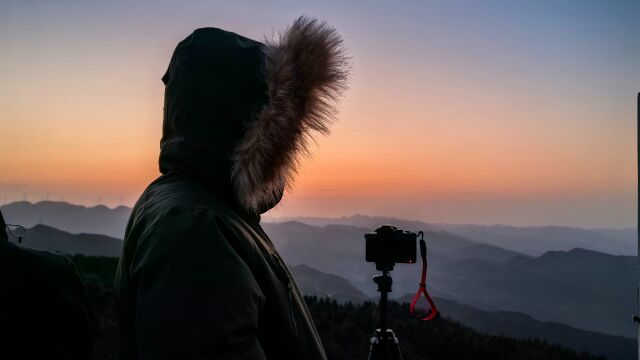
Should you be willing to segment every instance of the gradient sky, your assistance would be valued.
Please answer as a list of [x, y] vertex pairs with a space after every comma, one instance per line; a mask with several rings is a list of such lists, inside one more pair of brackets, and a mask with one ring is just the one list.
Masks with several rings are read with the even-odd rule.
[[301, 13], [329, 20], [342, 34], [353, 58], [354, 73], [332, 136], [318, 140], [312, 160], [306, 160], [293, 192], [268, 216], [342, 216], [356, 213], [386, 215], [437, 222], [499, 223], [519, 225], [557, 224], [590, 227], [632, 227], [636, 220], [636, 94], [640, 89], [640, 1], [511, 1], [315, 1], [192, 1], [188, 2], [4, 1], [0, 3], [0, 204], [20, 200], [63, 200], [83, 204], [132, 205], [147, 184], [158, 175], [157, 160], [161, 130], [163, 85], [161, 79], [175, 45], [197, 27], [215, 26], [257, 39], [283, 28]]

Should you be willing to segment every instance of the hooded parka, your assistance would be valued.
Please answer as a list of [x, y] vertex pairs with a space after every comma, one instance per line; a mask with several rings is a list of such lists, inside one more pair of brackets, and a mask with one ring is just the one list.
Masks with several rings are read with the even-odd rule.
[[303, 299], [286, 265], [259, 224], [261, 214], [277, 204], [289, 180], [300, 153], [304, 151], [309, 130], [325, 131], [332, 112], [331, 103], [343, 88], [346, 77], [340, 39], [331, 27], [312, 19], [300, 18], [273, 43], [265, 44], [216, 28], [200, 28], [178, 44], [163, 80], [165, 84], [165, 103], [160, 159], [161, 176], [148, 186], [134, 207], [126, 230], [124, 247], [117, 271], [116, 297], [119, 326], [119, 359], [326, 359], [322, 345]]

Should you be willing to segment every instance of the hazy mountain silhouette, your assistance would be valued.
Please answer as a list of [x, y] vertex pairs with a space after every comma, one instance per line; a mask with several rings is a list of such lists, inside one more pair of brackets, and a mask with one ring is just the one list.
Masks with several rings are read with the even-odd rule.
[[452, 232], [476, 241], [501, 247], [507, 249], [518, 251], [531, 255], [538, 256], [550, 250], [561, 250], [566, 251], [576, 248], [581, 248], [618, 255], [635, 255], [637, 250], [637, 234], [636, 229], [584, 229], [571, 227], [557, 226], [531, 227], [519, 227], [500, 225], [485, 226], [481, 225], [462, 225], [440, 224], [439, 227], [447, 231]]
[[[570, 251], [553, 251], [533, 259], [518, 257], [504, 263], [482, 261], [475, 259], [465, 259], [433, 270], [431, 278], [433, 284], [449, 298], [485, 309], [513, 310], [526, 313], [538, 319], [556, 321], [589, 330], [627, 336], [634, 336], [636, 326], [629, 321], [629, 315], [636, 307], [635, 288], [638, 280], [636, 275], [637, 259], [631, 256], [615, 256], [582, 249], [575, 249]], [[459, 279], [464, 279], [462, 286]]]
[[[365, 262], [363, 234], [366, 229], [342, 225], [329, 225], [322, 227], [318, 227], [296, 222], [285, 223], [266, 223], [262, 225], [286, 261], [292, 265], [305, 264], [321, 271], [339, 275], [345, 277], [368, 296], [376, 296], [375, 286], [370, 279], [375, 270], [375, 265]], [[489, 261], [505, 261], [512, 258], [524, 255], [487, 245], [479, 244], [449, 233], [425, 231], [425, 237], [429, 245], [429, 259], [433, 267], [438, 267], [461, 259], [474, 258], [479, 258]], [[397, 284], [402, 288], [408, 285], [412, 287], [416, 279], [418, 268], [414, 265], [403, 265], [396, 266], [401, 281]], [[411, 279], [409, 283], [403, 282], [402, 278]]]
[[354, 286], [347, 280], [339, 276], [322, 272], [305, 265], [298, 265], [290, 268], [290, 270], [295, 279], [298, 286], [304, 295], [315, 296], [333, 299], [339, 302], [348, 302], [359, 303], [368, 300], [367, 296]]
[[[540, 321], [521, 313], [510, 311], [490, 311], [482, 310], [450, 300], [442, 298], [435, 298], [438, 307], [444, 316], [457, 321], [469, 327], [484, 333], [523, 339], [532, 338], [537, 338], [560, 344], [579, 351], [587, 351], [592, 354], [605, 356], [609, 359], [633, 359], [637, 353], [636, 342], [634, 338], [604, 334], [575, 328], [558, 322]], [[335, 299], [340, 302], [350, 301], [354, 303], [360, 303], [366, 300], [377, 301], [377, 298], [367, 299], [365, 295], [343, 278], [339, 276], [322, 272], [305, 265], [300, 265], [290, 268], [299, 287], [304, 295]], [[399, 302], [409, 303], [413, 297], [412, 293], [395, 299]]]
[[121, 240], [103, 235], [91, 234], [72, 234], [44, 225], [37, 225], [27, 230], [27, 235], [23, 240], [22, 245], [27, 247], [58, 252], [72, 255], [79, 254], [89, 256], [99, 256], [120, 257], [123, 241]]
[[[482, 310], [450, 300], [441, 298], [434, 298], [436, 303], [443, 316], [458, 321], [471, 328], [487, 334], [507, 336], [520, 339], [537, 338], [560, 344], [579, 351], [587, 351], [592, 354], [605, 356], [609, 359], [635, 359], [637, 355], [637, 343], [636, 338], [610, 335], [578, 329], [561, 323], [545, 321], [540, 321], [521, 313], [509, 311], [488, 311]], [[414, 295], [407, 295], [397, 299], [401, 302], [410, 302]]]
[[[331, 224], [323, 226], [313, 226], [300, 222], [293, 221], [280, 223], [263, 223], [263, 227], [275, 244], [284, 248], [296, 247], [300, 244], [317, 246], [326, 244], [330, 251], [337, 250], [361, 255], [364, 260], [364, 234], [369, 229], [352, 226]], [[425, 236], [430, 251], [435, 251], [438, 255], [446, 256], [447, 260], [456, 260], [470, 258], [484, 259], [490, 261], [507, 261], [519, 256], [527, 257], [525, 254], [503, 249], [499, 247], [475, 242], [460, 236], [440, 230], [424, 230]]]
[[[637, 282], [635, 267], [636, 258], [631, 256], [617, 256], [581, 249], [548, 252], [536, 259], [497, 247], [471, 241], [460, 236], [440, 231], [426, 231], [425, 235], [429, 249], [429, 283], [434, 295], [446, 298], [487, 310], [511, 310], [525, 313], [539, 319], [565, 323], [579, 328], [625, 336], [633, 336], [636, 327], [629, 321], [629, 314], [635, 310], [635, 296], [633, 292]], [[374, 264], [364, 263], [364, 250], [363, 229], [344, 225], [333, 225], [318, 227], [295, 222], [263, 225], [289, 265], [305, 264], [321, 271], [342, 276], [371, 298], [376, 296], [376, 288], [370, 278], [376, 273]], [[419, 273], [419, 265], [398, 264], [393, 273], [394, 283], [392, 297], [416, 291]]]
[[310, 225], [322, 227], [328, 225], [345, 225], [363, 228], [370, 232], [375, 230], [379, 226], [385, 224], [391, 224], [403, 229], [412, 231], [427, 230], [441, 230], [440, 228], [424, 222], [415, 220], [406, 220], [392, 217], [374, 216], [355, 214], [356, 215], [331, 218], [323, 217], [306, 217], [302, 216], [298, 217], [266, 218], [264, 221], [278, 223], [295, 221], [304, 223]]
[[[377, 295], [371, 276], [375, 274], [375, 265], [364, 262], [364, 244], [363, 233], [371, 230], [380, 223], [394, 223], [407, 229], [424, 230], [429, 249], [429, 281], [433, 294], [486, 310], [511, 310], [521, 312], [539, 319], [560, 322], [584, 329], [628, 336], [635, 334], [635, 326], [627, 320], [636, 307], [634, 289], [637, 283], [635, 267], [636, 258], [629, 256], [614, 256], [588, 250], [553, 251], [534, 258], [515, 251], [492, 245], [487, 242], [510, 244], [510, 234], [514, 234], [513, 247], [533, 252], [530, 244], [535, 243], [542, 248], [549, 246], [566, 247], [575, 242], [588, 243], [594, 247], [611, 241], [624, 242], [629, 234], [622, 230], [595, 229], [589, 230], [559, 227], [533, 228], [519, 228], [499, 226], [451, 225], [450, 229], [459, 233], [438, 230], [448, 226], [362, 216], [340, 218], [342, 222], [354, 221], [364, 227], [345, 225], [311, 226], [300, 222], [264, 223], [265, 229], [290, 265], [308, 265], [320, 271], [344, 277], [367, 296], [373, 297]], [[2, 207], [9, 222], [29, 224], [41, 222], [48, 224], [57, 223], [71, 232], [123, 233], [129, 209], [125, 207], [110, 209], [103, 207], [89, 208], [62, 203], [48, 202], [33, 204], [22, 202]], [[68, 239], [70, 234], [41, 236], [39, 241], [59, 241], [57, 245], [38, 243], [30, 236], [36, 236], [40, 230], [36, 227], [27, 237], [24, 243], [57, 250], [99, 255], [119, 255], [119, 244], [114, 240], [82, 241], [84, 234], [62, 242], [54, 239]], [[419, 266], [400, 264], [394, 271], [394, 292], [390, 295], [397, 296], [414, 291], [418, 283]], [[500, 229], [500, 236], [491, 237], [487, 229]], [[484, 242], [469, 240], [463, 233], [474, 236]], [[537, 239], [544, 236], [555, 239], [553, 243]], [[534, 234], [525, 240], [524, 234]]]
[[548, 251], [555, 250], [567, 251], [576, 248], [581, 248], [618, 255], [635, 255], [637, 248], [637, 234], [636, 229], [587, 229], [572, 227], [560, 226], [519, 227], [503, 225], [480, 225], [431, 223], [376, 216], [355, 215], [347, 217], [330, 218], [316, 217], [296, 217], [276, 219], [270, 219], [275, 222], [297, 221], [316, 226], [323, 226], [331, 224], [346, 225], [360, 227], [372, 231], [381, 224], [393, 224], [401, 228], [414, 231], [425, 230], [437, 231], [441, 230], [458, 235], [477, 242], [496, 246], [534, 256], [538, 256]]
[[7, 222], [30, 227], [40, 224], [48, 225], [67, 232], [76, 234], [81, 233], [101, 234], [122, 239], [131, 209], [124, 206], [111, 209], [103, 205], [88, 207], [61, 202], [51, 201], [44, 201], [36, 203], [22, 202], [15, 202], [0, 207]]
[[[360, 228], [369, 233], [382, 224], [393, 224], [403, 229], [412, 230], [446, 231], [476, 242], [495, 246], [533, 256], [538, 256], [550, 250], [570, 250], [574, 248], [581, 248], [618, 255], [635, 255], [637, 247], [636, 229], [587, 229], [558, 226], [532, 227], [518, 227], [499, 225], [431, 224], [426, 222], [376, 216], [354, 215], [347, 217], [329, 218], [317, 217], [273, 218], [265, 217], [263, 223], [296, 221], [315, 226], [336, 225], [346, 225]], [[62, 202], [44, 201], [39, 203], [19, 202], [13, 203], [0, 207], [8, 221], [30, 227], [39, 224], [45, 224], [72, 233], [90, 233], [101, 234], [122, 239], [131, 208], [123, 206], [112, 209], [105, 206], [86, 207]]]
[[[603, 359], [598, 357], [557, 345], [554, 339], [548, 342], [537, 338], [517, 339], [502, 335], [498, 336], [485, 334], [454, 321], [444, 318], [434, 322], [424, 323], [408, 317], [408, 304], [401, 305], [391, 301], [388, 308], [390, 324], [400, 339], [405, 358], [410, 359], [426, 358], [443, 359], [474, 359], [478, 358], [499, 359]], [[369, 301], [357, 304], [351, 303], [342, 304], [333, 299], [304, 296], [317, 326], [329, 359], [366, 359], [371, 332], [376, 323], [377, 305]], [[118, 258], [74, 256], [73, 259], [83, 280], [94, 309], [99, 320], [94, 349], [95, 359], [114, 359], [114, 351], [117, 347], [113, 289], [114, 276]], [[595, 343], [603, 341], [610, 342], [611, 348], [603, 347], [612, 354], [623, 354], [612, 359], [633, 359], [624, 355], [628, 346], [626, 340], [613, 337], [587, 333], [586, 339]], [[580, 337], [580, 333], [568, 328], [569, 333]], [[306, 277], [297, 279], [303, 283]], [[534, 320], [533, 328], [539, 327]], [[527, 323], [522, 324], [526, 331]], [[617, 345], [621, 349], [612, 349]], [[444, 300], [439, 300], [444, 307]], [[504, 322], [511, 323], [508, 318]]]

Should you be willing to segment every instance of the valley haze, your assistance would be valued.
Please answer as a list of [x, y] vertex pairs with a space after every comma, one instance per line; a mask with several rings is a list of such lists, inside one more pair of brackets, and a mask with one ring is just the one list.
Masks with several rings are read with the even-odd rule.
[[[361, 215], [357, 214], [352, 216], [331, 218], [321, 217], [295, 217], [277, 218], [263, 215], [262, 223], [280, 223], [293, 221], [315, 226], [338, 225], [347, 225], [362, 228], [364, 232], [369, 232], [383, 224], [393, 224], [405, 230], [416, 231], [422, 230], [445, 231], [476, 241], [497, 246], [532, 256], [538, 256], [550, 250], [560, 250], [567, 251], [577, 247], [617, 255], [635, 255], [637, 251], [637, 230], [632, 228], [594, 228], [588, 229], [575, 227], [551, 225], [547, 226], [521, 227], [499, 224], [493, 225], [432, 223], [416, 220], [407, 220], [389, 217]], [[90, 207], [55, 201], [44, 201], [33, 203], [22, 201], [0, 206], [8, 221], [30, 227], [39, 224], [48, 225], [72, 233], [90, 233], [101, 234], [122, 239], [131, 208], [123, 206], [112, 208], [102, 205]]]
[[[536, 258], [490, 245], [477, 243], [456, 235], [426, 230], [430, 243], [429, 258], [430, 264], [429, 287], [443, 316], [485, 333], [524, 339], [537, 338], [612, 359], [633, 359], [636, 341], [631, 337], [632, 327], [625, 316], [634, 303], [629, 301], [628, 289], [635, 281], [632, 270], [635, 265], [635, 256], [616, 256], [580, 249], [568, 251], [550, 251]], [[346, 225], [313, 226], [297, 221], [263, 225], [285, 257], [303, 294], [358, 304], [376, 299], [375, 288], [370, 280], [375, 271], [373, 265], [363, 262], [361, 234], [363, 228]], [[122, 240], [99, 234], [71, 234], [46, 225], [34, 225], [21, 245], [73, 255], [80, 271], [87, 271], [86, 263], [102, 264], [99, 268], [91, 267], [113, 284], [115, 266], [123, 244]], [[417, 267], [398, 265], [393, 273], [394, 283], [392, 298], [400, 302], [409, 302], [416, 287]], [[590, 311], [590, 317], [583, 317], [584, 311]], [[88, 279], [96, 280], [95, 274]]]
[[[375, 274], [375, 266], [364, 261], [364, 244], [363, 233], [371, 231], [383, 223], [392, 223], [404, 229], [424, 231], [429, 249], [429, 283], [433, 295], [488, 311], [513, 311], [523, 313], [538, 320], [562, 323], [585, 330], [621, 336], [634, 336], [635, 328], [627, 316], [635, 310], [635, 297], [632, 293], [637, 283], [635, 267], [637, 263], [635, 230], [627, 229], [585, 229], [555, 226], [523, 228], [499, 225], [489, 226], [478, 225], [436, 224], [391, 218], [355, 215], [341, 218], [298, 218], [280, 222], [263, 222], [263, 226], [289, 266], [308, 266], [311, 270], [303, 271], [303, 276], [314, 278], [317, 271], [344, 278], [368, 299], [378, 296], [370, 277]], [[130, 208], [122, 207], [111, 209], [104, 206], [88, 207], [50, 201], [32, 204], [27, 202], [12, 203], [2, 207], [8, 222], [21, 224], [31, 228], [23, 244], [69, 253], [92, 255], [118, 256]], [[419, 268], [401, 263], [395, 268], [392, 298], [400, 298], [415, 291]], [[319, 285], [309, 289], [320, 289]]]

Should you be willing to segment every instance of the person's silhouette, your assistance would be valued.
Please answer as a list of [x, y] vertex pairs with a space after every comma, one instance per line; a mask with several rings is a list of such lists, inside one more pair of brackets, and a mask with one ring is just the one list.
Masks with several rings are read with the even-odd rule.
[[73, 263], [65, 256], [45, 251], [26, 248], [9, 241], [4, 218], [0, 213], [0, 359], [91, 359], [95, 321], [91, 307]]
[[319, 21], [301, 17], [274, 42], [266, 45], [233, 33], [214, 28], [199, 28], [177, 45], [163, 80], [166, 89], [160, 159], [161, 176], [148, 186], [133, 209], [125, 234], [125, 245], [118, 267], [116, 293], [119, 328], [119, 359], [301, 359], [325, 359], [322, 345], [304, 301], [287, 268], [259, 224], [260, 216], [279, 202], [312, 130], [327, 132], [333, 109], [332, 105], [345, 86], [347, 73], [342, 41], [334, 29]]

